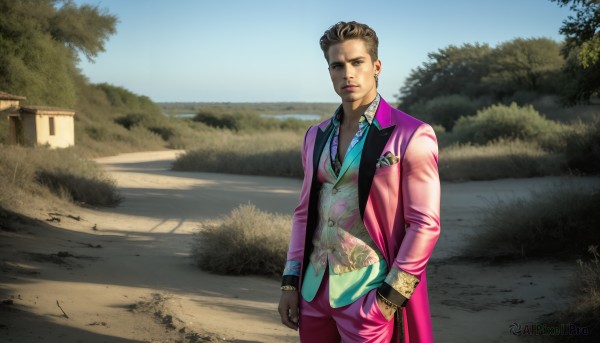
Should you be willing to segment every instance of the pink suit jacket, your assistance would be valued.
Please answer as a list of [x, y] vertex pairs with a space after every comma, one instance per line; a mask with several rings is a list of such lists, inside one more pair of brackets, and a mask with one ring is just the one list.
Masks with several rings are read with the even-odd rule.
[[[359, 205], [363, 221], [371, 237], [384, 256], [387, 265], [416, 276], [420, 281], [403, 310], [404, 342], [433, 342], [425, 269], [440, 232], [440, 185], [437, 165], [438, 157], [437, 141], [433, 129], [428, 125], [392, 107], [381, 99], [375, 118], [382, 129], [373, 124], [366, 138], [359, 169]], [[333, 126], [329, 119], [308, 129], [304, 141], [302, 155], [304, 176], [299, 203], [294, 212], [292, 232], [287, 260], [301, 261], [299, 286], [312, 247], [312, 237], [318, 221], [318, 201], [320, 185], [316, 178], [316, 168], [325, 144]], [[399, 162], [387, 167], [376, 168], [379, 157], [388, 151], [399, 157]]]

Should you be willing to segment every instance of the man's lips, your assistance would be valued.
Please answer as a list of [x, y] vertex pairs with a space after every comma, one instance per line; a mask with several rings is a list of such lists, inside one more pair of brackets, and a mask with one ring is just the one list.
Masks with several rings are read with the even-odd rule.
[[359, 87], [356, 85], [350, 84], [352, 85], [347, 85], [342, 87], [343, 90], [353, 90]]

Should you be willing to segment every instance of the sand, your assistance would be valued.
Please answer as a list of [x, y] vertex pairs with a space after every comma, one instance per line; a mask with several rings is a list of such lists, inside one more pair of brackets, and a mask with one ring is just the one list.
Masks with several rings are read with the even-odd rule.
[[[209, 274], [197, 268], [189, 256], [193, 232], [201, 230], [204, 224], [217, 222], [239, 204], [251, 202], [261, 210], [290, 214], [297, 203], [300, 181], [295, 179], [170, 171], [170, 164], [179, 151], [162, 151], [118, 155], [97, 160], [116, 180], [124, 201], [116, 208], [91, 209], [69, 205], [34, 205], [25, 212], [30, 219], [0, 218], [0, 302], [0, 342], [298, 342], [297, 333], [280, 324], [276, 309], [279, 296], [279, 280], [260, 277], [237, 277]], [[569, 299], [565, 292], [576, 266], [575, 261], [559, 262], [535, 262], [493, 265], [457, 257], [469, 236], [481, 228], [478, 224], [481, 212], [490, 201], [528, 195], [529, 191], [567, 182], [564, 178], [549, 177], [460, 183], [442, 183], [442, 234], [428, 268], [434, 334], [439, 342], [515, 342], [524, 340], [510, 333], [510, 325], [535, 322], [539, 316], [558, 310], [566, 305]], [[600, 178], [577, 178], [568, 182], [599, 185]]]

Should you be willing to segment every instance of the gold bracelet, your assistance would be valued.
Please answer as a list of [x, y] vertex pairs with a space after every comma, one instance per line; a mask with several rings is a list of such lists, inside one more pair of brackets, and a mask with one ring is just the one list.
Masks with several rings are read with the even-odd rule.
[[396, 310], [398, 309], [398, 305], [397, 305], [393, 303], [387, 299], [378, 291], [377, 290], [377, 294], [378, 298], [388, 306]]
[[283, 291], [297, 291], [297, 287], [296, 287], [292, 285], [285, 285], [280, 287], [280, 289]]

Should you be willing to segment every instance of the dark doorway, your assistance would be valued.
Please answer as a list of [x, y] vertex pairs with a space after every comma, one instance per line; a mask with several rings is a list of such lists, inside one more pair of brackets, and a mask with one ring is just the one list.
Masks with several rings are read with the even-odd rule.
[[23, 145], [24, 141], [23, 132], [23, 125], [20, 117], [16, 116], [9, 116], [9, 136], [10, 134], [9, 140], [10, 144], [14, 144]]

